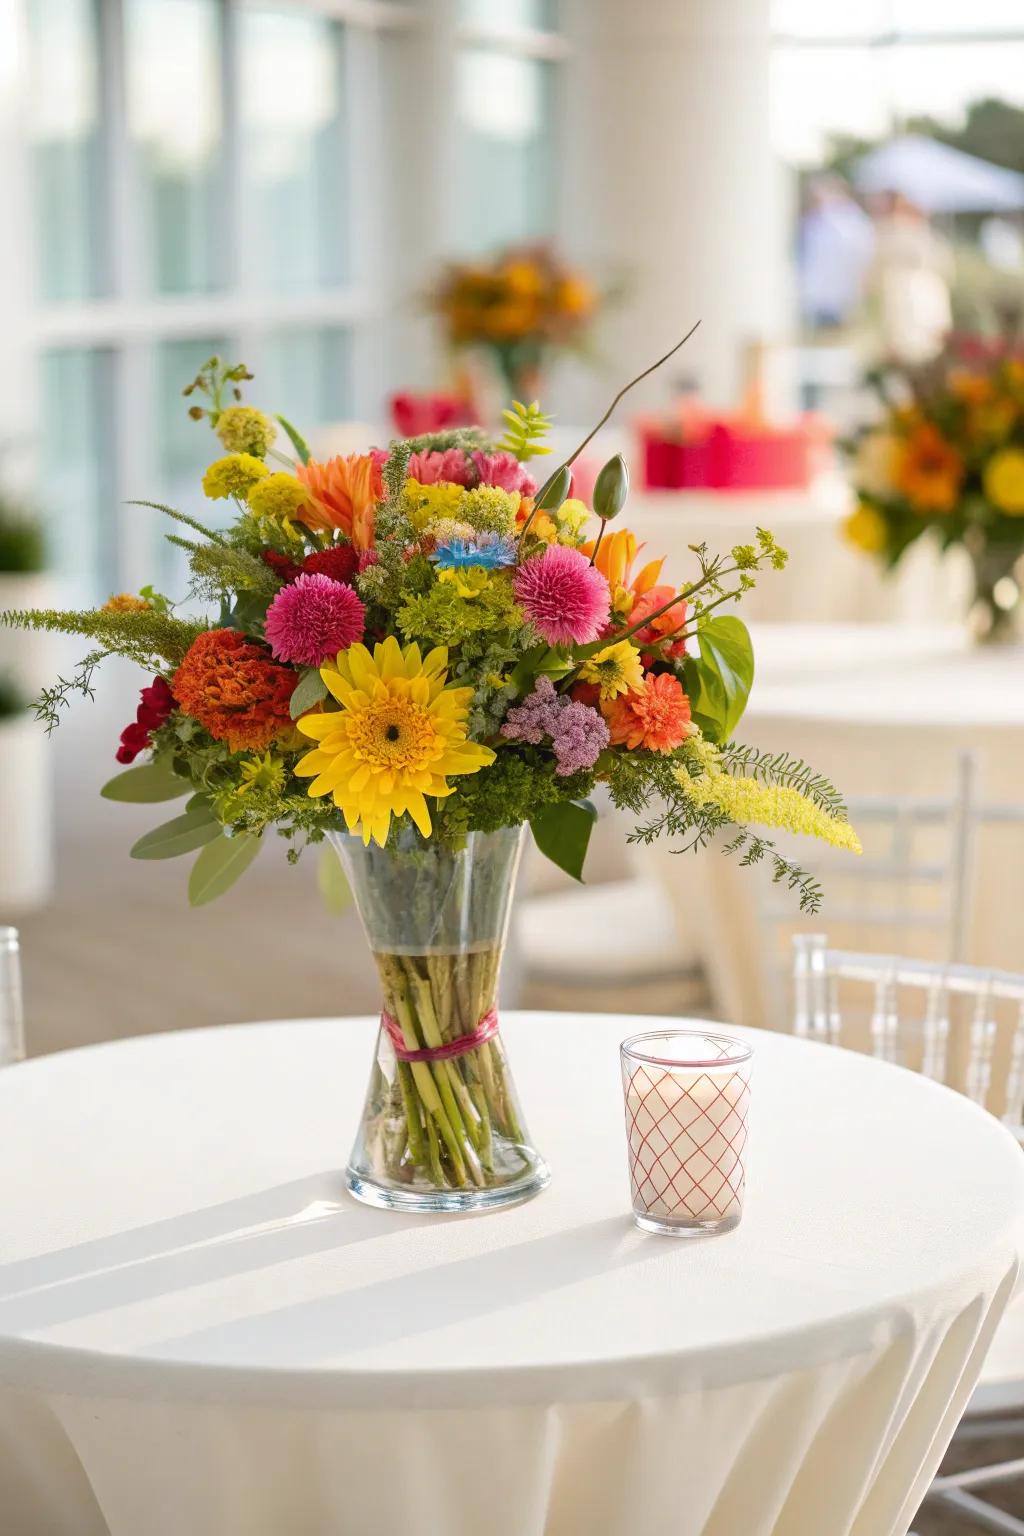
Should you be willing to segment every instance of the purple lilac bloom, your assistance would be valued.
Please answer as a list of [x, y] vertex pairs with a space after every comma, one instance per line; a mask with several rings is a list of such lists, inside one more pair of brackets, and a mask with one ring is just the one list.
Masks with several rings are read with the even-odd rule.
[[550, 678], [543, 676], [538, 678], [533, 691], [521, 704], [509, 710], [501, 730], [502, 736], [539, 746], [549, 736], [557, 762], [556, 775], [568, 776], [592, 766], [609, 742], [608, 728], [600, 714], [590, 706], [558, 695]]

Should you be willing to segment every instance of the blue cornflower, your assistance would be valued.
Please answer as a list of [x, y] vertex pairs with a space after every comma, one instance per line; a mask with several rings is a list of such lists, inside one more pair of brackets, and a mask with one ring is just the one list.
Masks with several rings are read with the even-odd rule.
[[472, 567], [494, 570], [514, 565], [516, 561], [516, 543], [511, 537], [487, 531], [468, 536], [457, 536], [446, 539], [438, 544], [432, 558], [441, 569], [458, 569]]

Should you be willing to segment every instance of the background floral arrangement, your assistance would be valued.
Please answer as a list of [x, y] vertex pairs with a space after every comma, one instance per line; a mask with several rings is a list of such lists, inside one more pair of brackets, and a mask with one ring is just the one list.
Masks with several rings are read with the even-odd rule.
[[846, 524], [846, 535], [858, 547], [896, 566], [908, 547], [925, 533], [937, 538], [944, 550], [961, 544], [972, 558], [980, 632], [995, 636], [1010, 627], [1021, 593], [1012, 571], [1024, 550], [1024, 354], [1006, 341], [996, 344], [955, 337], [941, 357], [924, 368], [891, 367], [870, 376], [883, 404], [883, 417], [853, 444], [853, 479], [859, 502]]
[[565, 263], [549, 246], [533, 245], [505, 248], [486, 262], [449, 264], [430, 298], [431, 307], [441, 319], [447, 343], [453, 352], [473, 351], [486, 354], [496, 366], [509, 397], [528, 399], [536, 392], [543, 369], [561, 349], [582, 349], [599, 304], [599, 294], [588, 277]]
[[595, 812], [585, 797], [599, 781], [637, 818], [636, 839], [668, 834], [695, 848], [725, 825], [745, 863], [766, 858], [812, 911], [821, 897], [817, 883], [747, 823], [812, 833], [846, 849], [859, 848], [837, 792], [802, 763], [731, 744], [754, 675], [750, 640], [740, 620], [714, 612], [786, 559], [767, 530], [722, 557], [696, 547], [694, 577], [680, 588], [664, 579], [661, 560], [645, 561], [632, 533], [608, 528], [626, 500], [629, 476], [618, 456], [600, 471], [590, 509], [571, 496], [571, 458], [538, 486], [530, 464], [545, 453], [546, 420], [536, 405], [509, 410], [500, 443], [471, 428], [395, 442], [387, 449], [316, 463], [295, 427], [240, 402], [246, 370], [212, 358], [186, 390], [192, 416], [211, 425], [223, 449], [202, 478], [206, 497], [233, 503], [235, 519], [220, 531], [172, 508], [158, 508], [179, 525], [168, 537], [188, 554], [192, 590], [181, 608], [154, 591], [115, 596], [98, 610], [9, 612], [4, 622], [89, 636], [95, 645], [75, 673], [45, 691], [36, 709], [52, 728], [73, 693], [91, 695], [95, 667], [111, 653], [130, 658], [150, 675], [115, 753], [126, 769], [102, 790], [111, 799], [158, 802], [188, 796], [181, 813], [142, 837], [131, 852], [141, 859], [197, 853], [188, 887], [193, 904], [211, 900], [243, 873], [272, 827], [293, 843], [289, 858], [343, 824], [366, 843], [387, 844], [395, 827], [457, 847], [464, 833], [529, 823], [541, 850], [579, 878]]

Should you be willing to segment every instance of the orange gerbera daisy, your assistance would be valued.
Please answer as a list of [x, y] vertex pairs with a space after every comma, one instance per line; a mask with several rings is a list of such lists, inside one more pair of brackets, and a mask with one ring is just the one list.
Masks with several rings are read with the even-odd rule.
[[612, 745], [624, 745], [633, 750], [641, 747], [654, 752], [669, 753], [682, 744], [690, 733], [691, 712], [689, 700], [677, 678], [669, 673], [645, 676], [642, 688], [615, 699], [604, 711]]
[[922, 422], [913, 429], [907, 439], [905, 452], [897, 468], [897, 484], [918, 512], [949, 513], [956, 504], [964, 474], [962, 457], [931, 422]]
[[376, 505], [384, 498], [380, 455], [372, 454], [339, 456], [323, 463], [312, 460], [297, 467], [297, 476], [306, 488], [311, 505], [294, 514], [309, 528], [322, 531], [340, 529], [360, 552], [372, 548], [374, 541], [374, 517]]

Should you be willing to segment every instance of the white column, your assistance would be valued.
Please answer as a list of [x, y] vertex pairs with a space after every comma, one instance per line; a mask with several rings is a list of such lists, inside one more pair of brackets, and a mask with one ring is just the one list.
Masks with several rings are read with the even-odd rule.
[[32, 446], [37, 427], [37, 382], [32, 344], [31, 211], [29, 185], [29, 145], [25, 127], [28, 117], [28, 50], [26, 9], [23, 0], [0, 0], [0, 206], [3, 210], [5, 237], [0, 240], [0, 334], [3, 338], [3, 365], [0, 369], [0, 447], [10, 443], [13, 451], [3, 453], [0, 469], [4, 485], [11, 489], [26, 489], [32, 485]]
[[676, 361], [635, 392], [632, 405], [665, 400], [670, 379], [693, 373], [709, 401], [732, 405], [741, 377], [742, 348], [753, 339], [776, 340], [789, 332], [783, 174], [772, 153], [769, 132], [769, 0], [574, 0], [567, 10], [574, 55], [567, 67], [566, 172], [561, 234], [577, 257], [591, 262], [598, 274], [624, 278], [626, 298], [602, 326], [603, 351], [612, 362], [605, 376], [626, 380], [700, 319], [701, 329]]

